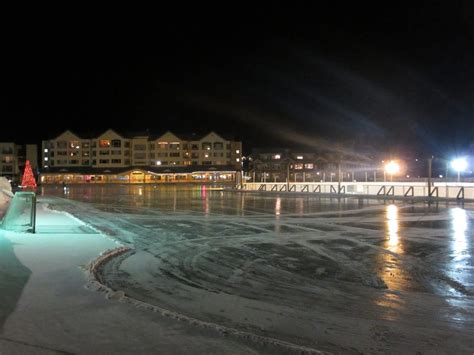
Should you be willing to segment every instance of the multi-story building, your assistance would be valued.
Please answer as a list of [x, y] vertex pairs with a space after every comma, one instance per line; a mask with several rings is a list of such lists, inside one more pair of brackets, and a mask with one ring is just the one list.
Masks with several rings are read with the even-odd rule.
[[154, 137], [147, 134], [137, 134], [129, 136], [124, 136], [110, 129], [97, 137], [89, 138], [81, 137], [67, 130], [54, 139], [42, 142], [42, 176], [41, 181], [45, 183], [72, 182], [138, 182], [216, 180], [235, 180], [237, 171], [242, 169], [242, 144], [238, 141], [227, 140], [214, 132], [209, 133], [201, 137], [176, 135], [169, 131], [159, 136]]
[[322, 168], [326, 169], [330, 165], [325, 157], [317, 153], [307, 152], [292, 151], [288, 149], [268, 149], [264, 150], [258, 149], [254, 149], [249, 157], [250, 163], [249, 167], [250, 177], [253, 181], [284, 182], [288, 181], [319, 181], [322, 177]]
[[19, 182], [21, 173], [23, 172], [26, 160], [30, 160], [31, 167], [34, 172], [37, 170], [37, 148], [35, 144], [20, 145], [10, 142], [0, 142], [0, 176], [4, 176], [15, 183]]

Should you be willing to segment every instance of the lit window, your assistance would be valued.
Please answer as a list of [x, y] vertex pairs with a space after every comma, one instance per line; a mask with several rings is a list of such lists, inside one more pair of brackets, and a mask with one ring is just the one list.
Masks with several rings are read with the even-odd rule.
[[208, 158], [209, 156], [209, 154], [205, 154], [205, 158]]
[[48, 153], [48, 149], [46, 147], [44, 150], [45, 153]]
[[236, 150], [236, 154], [239, 154], [240, 152], [240, 150]]
[[99, 143], [99, 147], [103, 148], [107, 148], [110, 147], [110, 140], [100, 140]]
[[278, 160], [279, 159], [282, 157], [278, 154], [276, 154], [275, 156], [274, 154], [274, 159]]
[[44, 160], [47, 161], [48, 161], [48, 157], [45, 157]]
[[156, 165], [160, 165], [163, 163], [160, 161], [156, 161]]
[[303, 158], [303, 156], [297, 156], [298, 161], [299, 160], [302, 160]]
[[295, 170], [302, 170], [303, 168], [303, 164], [295, 164], [294, 167]]
[[313, 169], [314, 168], [314, 164], [310, 163], [306, 164], [305, 165], [305, 169]]

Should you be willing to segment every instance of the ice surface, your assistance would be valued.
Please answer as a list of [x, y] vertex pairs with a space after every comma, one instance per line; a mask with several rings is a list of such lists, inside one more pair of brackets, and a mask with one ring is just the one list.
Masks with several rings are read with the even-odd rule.
[[53, 207], [66, 210], [118, 240], [135, 248], [135, 252], [121, 255], [104, 265], [102, 276], [108, 286], [130, 297], [191, 318], [298, 345], [337, 352], [428, 352], [471, 353], [474, 349], [474, 332], [473, 205], [404, 204], [372, 200], [282, 196], [210, 191], [206, 189], [128, 186], [124, 187], [76, 187], [65, 197], [60, 189], [44, 191], [47, 196], [59, 195], [71, 200], [49, 199]]

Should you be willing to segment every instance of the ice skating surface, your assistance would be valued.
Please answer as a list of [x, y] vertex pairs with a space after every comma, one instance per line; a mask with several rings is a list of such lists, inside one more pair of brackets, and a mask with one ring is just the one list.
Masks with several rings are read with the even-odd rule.
[[136, 251], [114, 259], [103, 268], [102, 275], [107, 285], [136, 299], [201, 320], [292, 343], [333, 352], [423, 352], [472, 353], [474, 349], [474, 328], [473, 205], [411, 204], [397, 202], [355, 199], [327, 199], [315, 197], [251, 194], [217, 191], [199, 187], [132, 186], [100, 187], [71, 187], [68, 191], [52, 187], [44, 191], [45, 197], [57, 195], [68, 200], [49, 198], [54, 208], [66, 210], [122, 242], [133, 246]]

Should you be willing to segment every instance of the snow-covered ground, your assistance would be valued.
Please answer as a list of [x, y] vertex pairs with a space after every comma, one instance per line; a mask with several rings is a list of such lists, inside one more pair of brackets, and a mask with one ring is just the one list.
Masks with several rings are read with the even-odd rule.
[[[323, 199], [312, 197], [269, 196], [193, 189], [178, 189], [162, 186], [93, 187], [72, 187], [67, 193], [53, 187], [45, 191], [46, 196], [58, 195], [70, 199], [42, 198], [54, 208], [67, 211], [134, 250], [108, 262], [100, 272], [104, 281], [112, 289], [122, 291], [128, 296], [193, 320], [190, 329], [200, 330], [200, 324], [213, 324], [257, 336], [243, 343], [231, 338], [219, 338], [224, 344], [231, 343], [235, 352], [247, 351], [236, 347], [273, 340], [334, 352], [405, 353], [473, 353], [474, 315], [473, 206], [408, 204], [378, 201]], [[127, 306], [114, 301], [105, 301], [98, 296], [86, 296], [74, 294], [78, 301], [92, 298], [107, 310]], [[19, 248], [14, 247], [18, 259], [33, 272], [26, 286], [26, 291], [35, 273]], [[106, 238], [90, 234], [90, 247]], [[129, 314], [146, 312], [129, 306], [120, 310]], [[54, 292], [64, 292], [66, 282], [57, 282]], [[165, 327], [175, 323], [159, 317], [156, 326], [168, 321]], [[70, 337], [82, 333], [73, 326]], [[5, 325], [15, 319], [16, 310]], [[53, 242], [63, 244], [63, 236]], [[96, 253], [106, 245], [94, 249]]]
[[[234, 354], [257, 353], [254, 344], [246, 345], [231, 339], [224, 338], [214, 331], [200, 329], [124, 303], [106, 299], [103, 294], [86, 289], [86, 271], [84, 267], [99, 256], [101, 252], [120, 246], [118, 242], [105, 236], [89, 225], [66, 213], [47, 209], [47, 199], [40, 199], [37, 220], [37, 234], [30, 234], [0, 231], [0, 354], [118, 354], [195, 353]], [[259, 348], [259, 352], [268, 350]]]

